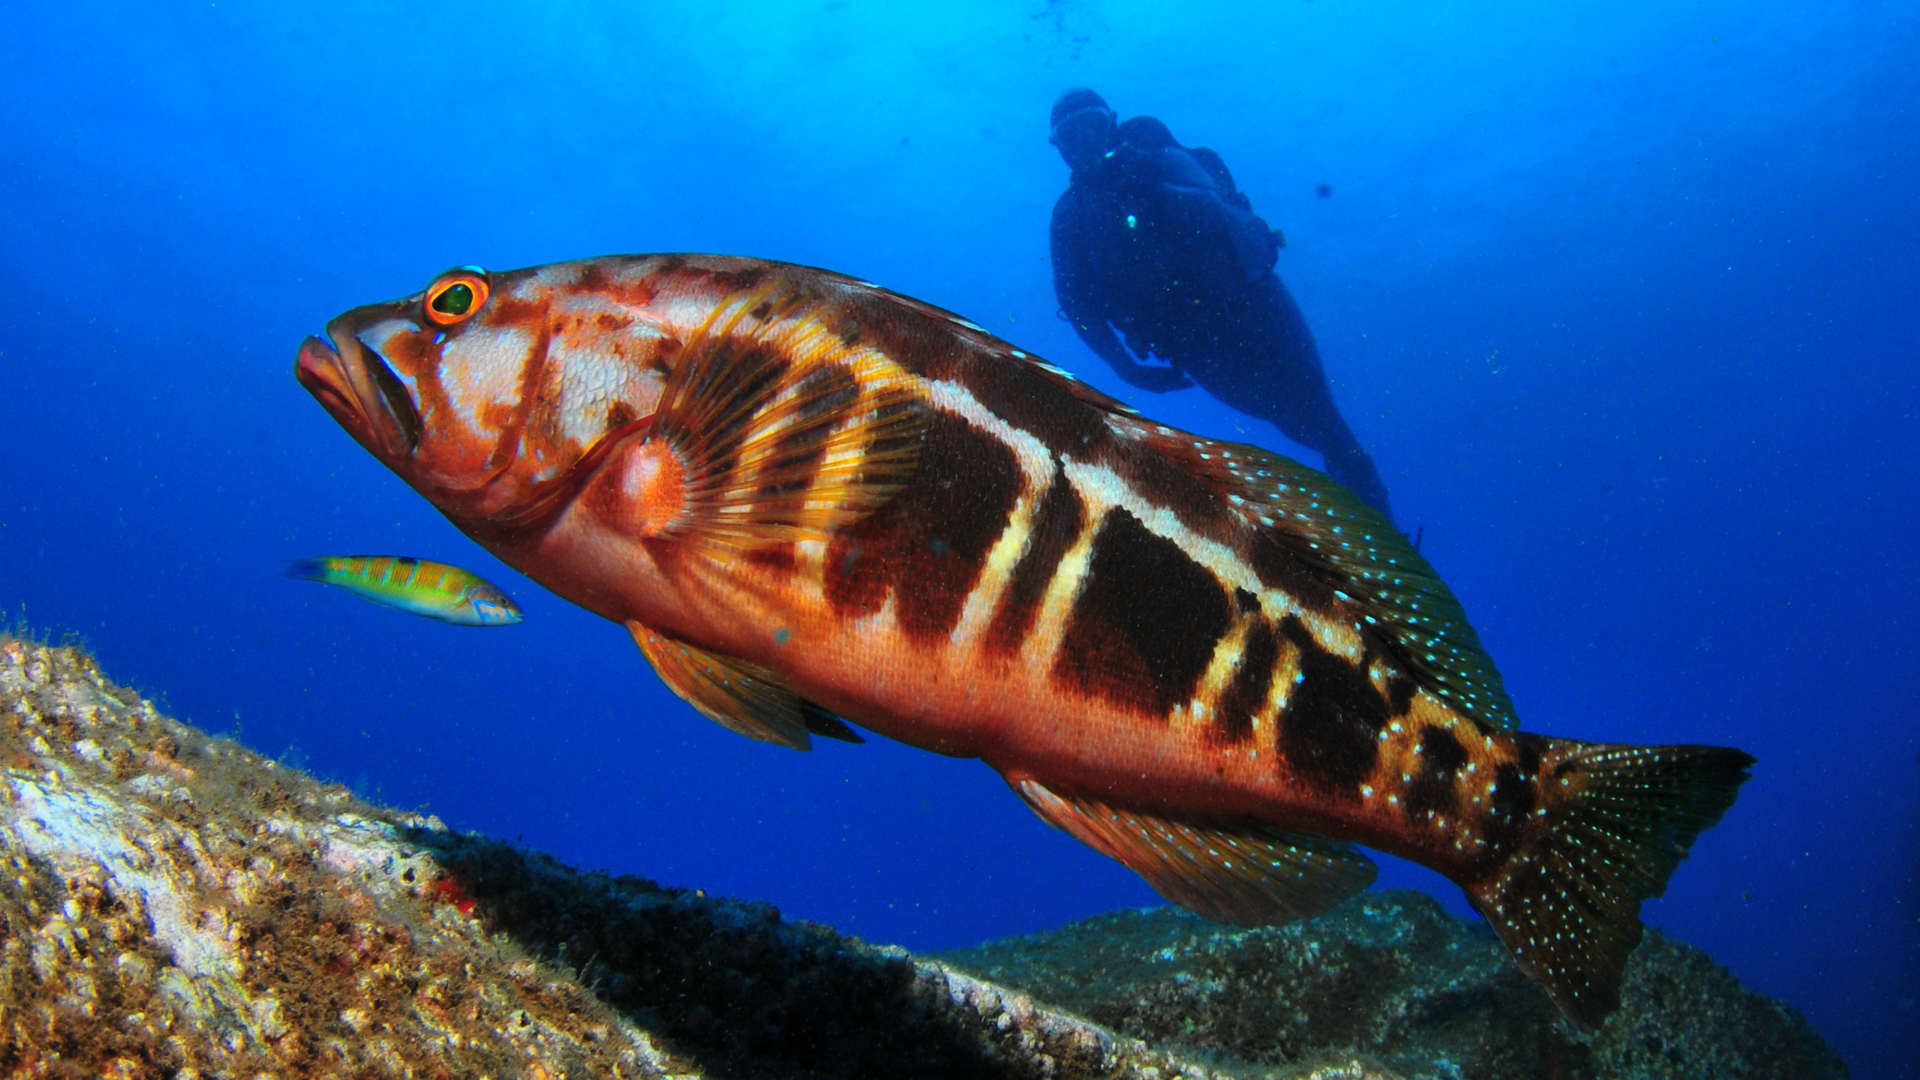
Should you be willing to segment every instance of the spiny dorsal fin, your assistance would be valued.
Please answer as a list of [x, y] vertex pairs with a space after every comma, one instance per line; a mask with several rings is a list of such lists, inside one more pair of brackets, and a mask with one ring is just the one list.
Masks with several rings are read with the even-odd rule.
[[811, 749], [809, 733], [856, 743], [865, 742], [834, 715], [795, 694], [772, 673], [756, 665], [702, 650], [658, 633], [636, 621], [625, 623], [641, 651], [668, 687], [707, 718], [747, 737], [806, 751]]
[[1024, 363], [1067, 391], [1078, 400], [1109, 413], [1130, 419], [1141, 419], [1142, 415], [1137, 409], [1083, 382], [1069, 371], [1016, 348], [997, 338], [982, 333], [983, 345], [998, 352], [1010, 360]]
[[675, 453], [684, 486], [675, 516], [660, 528], [661, 534], [727, 550], [819, 537], [875, 510], [907, 484], [917, 472], [930, 407], [920, 381], [882, 352], [863, 345], [848, 346], [812, 313], [819, 302], [775, 285], [723, 302], [680, 350], [686, 359], [670, 376], [647, 438], [663, 440]]
[[1289, 555], [1354, 605], [1365, 624], [1423, 686], [1461, 713], [1501, 730], [1519, 727], [1502, 679], [1455, 597], [1433, 568], [1388, 520], [1324, 474], [1285, 457], [1254, 446], [1205, 439], [1156, 424], [1137, 422], [1128, 426], [1161, 453], [1176, 460], [1227, 498], [1244, 520], [1279, 543]]
[[1108, 806], [1095, 800], [1059, 794], [1036, 780], [1009, 780], [1016, 791], [1042, 819], [1140, 874], [1167, 900], [1215, 921], [1248, 927], [1278, 924], [1317, 915], [1371, 884], [1378, 870], [1371, 861], [1344, 842], [1247, 824], [1228, 827], [1192, 823]]
[[1703, 746], [1630, 747], [1556, 740], [1538, 775], [1549, 796], [1564, 786], [1571, 796], [1528, 819], [1533, 831], [1514, 856], [1485, 880], [1466, 884], [1467, 894], [1527, 975], [1539, 982], [1572, 1023], [1591, 1033], [1618, 1007], [1624, 966], [1644, 932], [1638, 916], [1643, 899], [1662, 895], [1668, 878], [1696, 839], [1731, 807], [1754, 759], [1740, 750]]
[[1101, 410], [1125, 417], [1138, 419], [1141, 415], [1135, 408], [1092, 387], [1067, 370], [1026, 352], [999, 338], [977, 324], [943, 308], [860, 280], [835, 275], [848, 287], [879, 295], [898, 305], [949, 326], [954, 334], [981, 349], [1009, 362], [1023, 364], [1039, 372], [1049, 381], [1064, 388], [1076, 398]]

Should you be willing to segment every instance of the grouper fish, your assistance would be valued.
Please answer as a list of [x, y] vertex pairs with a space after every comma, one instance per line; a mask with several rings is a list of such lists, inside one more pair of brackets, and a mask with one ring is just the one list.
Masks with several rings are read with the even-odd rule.
[[562, 597], [625, 626], [664, 682], [703, 715], [752, 738], [807, 750], [811, 734], [858, 740], [843, 720], [918, 748], [986, 761], [1042, 819], [1133, 869], [1169, 900], [1211, 919], [1251, 927], [1313, 916], [1372, 883], [1368, 846], [1431, 867], [1460, 885], [1518, 962], [1578, 1027], [1593, 1030], [1616, 1006], [1643, 899], [1658, 895], [1691, 844], [1730, 807], [1754, 759], [1733, 748], [1595, 744], [1521, 732], [1500, 676], [1453, 594], [1391, 524], [1321, 473], [1252, 446], [1210, 440], [1153, 421], [950, 312], [832, 272], [739, 257], [659, 255], [600, 258], [497, 273], [458, 267], [413, 296], [347, 311], [298, 352], [297, 379], [357, 441], [493, 554]]

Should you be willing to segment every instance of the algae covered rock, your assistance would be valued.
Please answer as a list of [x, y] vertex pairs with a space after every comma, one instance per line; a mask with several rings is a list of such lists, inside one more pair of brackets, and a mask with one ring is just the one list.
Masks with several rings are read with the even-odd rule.
[[660, 1076], [692, 1071], [562, 973], [487, 933], [418, 836], [446, 836], [438, 822], [369, 807], [347, 793], [161, 716], [135, 694], [108, 684], [82, 652], [0, 639], [0, 859], [0, 1068], [16, 1075], [154, 1077], [341, 1075], [498, 1076], [553, 1075]]
[[915, 1077], [1203, 1080], [1211, 1072], [929, 961], [782, 918], [770, 905], [721, 900], [636, 879], [578, 873], [546, 857], [357, 800], [352, 794], [159, 715], [150, 703], [106, 681], [85, 653], [0, 636], [0, 1063], [5, 1075], [147, 1077]]
[[1622, 1009], [1591, 1040], [1578, 1036], [1541, 991], [1522, 975], [1485, 925], [1456, 920], [1423, 892], [1384, 891], [1361, 894], [1318, 919], [1251, 931], [1220, 926], [1174, 908], [1116, 912], [1044, 934], [1005, 940], [943, 955], [947, 962], [1168, 1050], [1249, 1075], [1332, 1059], [1370, 1061], [1406, 1078], [1593, 1078], [1694, 1077], [1811, 1080], [1848, 1075], [1840, 1058], [1793, 1009], [1745, 989], [1707, 955], [1650, 930], [1628, 968]]

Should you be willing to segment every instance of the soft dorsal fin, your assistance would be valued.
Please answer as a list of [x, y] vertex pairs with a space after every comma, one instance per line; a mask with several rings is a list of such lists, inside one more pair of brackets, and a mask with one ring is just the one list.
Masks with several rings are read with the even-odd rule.
[[1378, 870], [1371, 861], [1346, 843], [1321, 837], [1293, 834], [1255, 824], [1228, 827], [1191, 823], [1109, 806], [1090, 799], [1060, 794], [1033, 779], [1009, 780], [1014, 789], [1042, 819], [1140, 874], [1167, 900], [1215, 921], [1248, 927], [1278, 924], [1317, 915], [1371, 884]]
[[1224, 496], [1250, 526], [1265, 531], [1305, 568], [1332, 586], [1341, 597], [1354, 605], [1376, 638], [1423, 686], [1463, 714], [1497, 728], [1511, 730], [1519, 726], [1502, 679], [1457, 600], [1427, 560], [1410, 545], [1394, 525], [1328, 476], [1283, 456], [1253, 446], [1205, 439], [1152, 423], [1136, 421], [1129, 426], [1153, 448], [1180, 463]]
[[772, 673], [756, 665], [702, 650], [653, 631], [639, 622], [629, 621], [626, 625], [641, 651], [668, 687], [706, 717], [742, 735], [804, 751], [811, 750], [810, 733], [856, 743], [865, 742], [833, 714], [798, 696]]
[[819, 300], [775, 286], [743, 294], [719, 305], [680, 350], [686, 361], [672, 371], [646, 437], [671, 447], [675, 460], [669, 483], [681, 486], [652, 499], [652, 505], [668, 504], [657, 534], [731, 550], [822, 537], [827, 531], [863, 517], [887, 501], [916, 475], [930, 407], [919, 379], [874, 347], [846, 344], [813, 314]]

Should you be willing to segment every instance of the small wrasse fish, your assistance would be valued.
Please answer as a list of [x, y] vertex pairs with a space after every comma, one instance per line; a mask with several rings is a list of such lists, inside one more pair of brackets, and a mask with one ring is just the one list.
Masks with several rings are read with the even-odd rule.
[[952, 313], [822, 270], [741, 258], [668, 255], [603, 258], [497, 273], [458, 267], [413, 296], [347, 311], [299, 350], [296, 378], [354, 438], [479, 543], [556, 594], [625, 626], [658, 675], [701, 714], [747, 736], [806, 750], [812, 735], [854, 738], [844, 720], [931, 752], [984, 759], [1041, 818], [1139, 873], [1166, 898], [1210, 918], [1251, 927], [1312, 916], [1370, 885], [1376, 872], [1362, 845], [1428, 865], [1460, 885], [1518, 962], [1578, 1026], [1594, 1029], [1616, 1006], [1643, 899], [1659, 895], [1689, 846], [1732, 805], [1753, 758], [1719, 746], [1618, 746], [1521, 732], [1502, 679], [1450, 590], [1394, 527], [1324, 475], [1256, 447], [1205, 439], [1153, 421]]
[[522, 622], [523, 615], [518, 605], [495, 586], [467, 570], [447, 564], [408, 557], [354, 556], [299, 559], [287, 563], [283, 572], [289, 577], [339, 586], [373, 602], [418, 615], [462, 626], [502, 626]]

